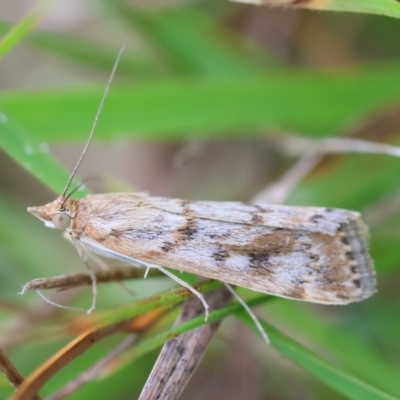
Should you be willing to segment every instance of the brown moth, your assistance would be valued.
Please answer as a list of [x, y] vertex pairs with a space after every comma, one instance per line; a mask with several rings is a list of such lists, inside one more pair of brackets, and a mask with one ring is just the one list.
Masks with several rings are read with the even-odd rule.
[[48, 204], [40, 207], [31, 207], [27, 210], [40, 219], [49, 227], [64, 229], [71, 235], [74, 243], [81, 243], [90, 250], [101, 255], [148, 267], [165, 266], [219, 280], [258, 291], [292, 299], [327, 304], [345, 304], [365, 299], [375, 292], [375, 283], [373, 265], [368, 253], [366, 241], [367, 228], [361, 220], [358, 213], [339, 209], [258, 204], [251, 205], [235, 202], [189, 201], [148, 196], [142, 193], [116, 193], [91, 195], [79, 200], [60, 197]]
[[[46, 226], [66, 230], [85, 263], [88, 250], [107, 257], [117, 258], [133, 265], [159, 269], [194, 293], [203, 303], [207, 313], [207, 304], [200, 293], [164, 268], [165, 266], [281, 297], [325, 304], [346, 304], [367, 298], [375, 292], [374, 266], [367, 249], [367, 228], [360, 218], [359, 213], [340, 209], [259, 204], [251, 205], [235, 202], [192, 201], [154, 197], [141, 193], [120, 193], [91, 195], [79, 200], [70, 198], [66, 193], [91, 141], [107, 92], [123, 49], [121, 49], [99, 107], [89, 139], [62, 195], [52, 202], [40, 207], [29, 207], [28, 211], [44, 222]], [[93, 282], [94, 300], [91, 310], [95, 307], [95, 275], [91, 272]]]

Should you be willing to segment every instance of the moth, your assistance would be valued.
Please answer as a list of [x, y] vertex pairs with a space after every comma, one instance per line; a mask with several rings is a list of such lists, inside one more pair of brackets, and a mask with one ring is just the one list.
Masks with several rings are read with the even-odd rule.
[[91, 195], [79, 200], [61, 197], [50, 203], [40, 207], [31, 207], [27, 210], [50, 227], [64, 229], [71, 235], [73, 242], [82, 244], [90, 250], [104, 256], [116, 258], [135, 265], [142, 265], [150, 267], [165, 266], [282, 297], [324, 304], [345, 304], [365, 299], [375, 292], [375, 284], [373, 264], [369, 256], [366, 241], [367, 229], [357, 212], [331, 208], [299, 207], [260, 204], [250, 205], [234, 202], [190, 201], [149, 196], [142, 193], [116, 193]]
[[[367, 298], [375, 292], [375, 277], [373, 263], [368, 253], [367, 238], [367, 228], [360, 218], [359, 213], [341, 209], [260, 204], [252, 205], [234, 202], [190, 201], [149, 196], [143, 193], [122, 193], [90, 195], [83, 199], [74, 199], [66, 193], [92, 139], [100, 111], [119, 59], [119, 55], [99, 107], [89, 139], [62, 195], [52, 202], [40, 207], [29, 207], [27, 211], [43, 221], [47, 227], [62, 229], [68, 233], [84, 261], [88, 250], [103, 256], [119, 259], [133, 265], [159, 269], [196, 294], [208, 310], [203, 296], [193, 288], [167, 270], [164, 266], [285, 298], [325, 304], [346, 304]], [[92, 273], [93, 284], [96, 279]]]

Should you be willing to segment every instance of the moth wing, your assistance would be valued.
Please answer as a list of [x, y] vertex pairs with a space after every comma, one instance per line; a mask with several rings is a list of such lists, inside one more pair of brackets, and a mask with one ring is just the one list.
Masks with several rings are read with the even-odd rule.
[[[369, 257], [361, 223], [357, 213], [336, 210], [342, 217], [339, 224], [336, 219], [328, 232], [308, 229], [306, 224], [300, 223], [301, 215], [288, 226], [284, 224], [281, 209], [277, 214], [275, 226], [251, 223], [250, 214], [256, 210], [259, 217], [259, 208], [236, 203], [188, 202], [143, 197], [139, 199], [127, 195], [120, 199], [121, 206], [111, 207], [106, 218], [95, 199], [91, 199], [92, 207], [80, 238], [90, 249], [104, 255], [121, 259], [135, 265], [145, 263], [166, 266], [278, 296], [314, 302], [333, 304], [345, 304], [368, 297], [376, 290], [372, 262]], [[261, 213], [262, 217], [274, 213], [275, 205]], [[293, 207], [284, 207], [284, 212], [291, 212]]]
[[93, 216], [113, 215], [108, 221], [114, 221], [121, 226], [125, 224], [127, 228], [131, 225], [130, 217], [145, 219], [147, 215], [151, 216], [160, 212], [207, 220], [223, 221], [243, 225], [261, 226], [324, 233], [332, 236], [342, 224], [347, 224], [351, 221], [356, 220], [361, 236], [367, 236], [367, 228], [361, 219], [359, 213], [347, 210], [331, 208], [276, 205], [261, 204], [249, 205], [239, 202], [191, 201], [158, 197], [151, 197], [144, 193], [113, 193], [115, 194], [89, 196], [91, 203], [95, 205], [92, 211]]
[[204, 219], [217, 220], [241, 224], [245, 224], [257, 226], [268, 226], [277, 228], [296, 229], [312, 232], [318, 232], [331, 235], [335, 233], [338, 228], [341, 224], [345, 224], [354, 219], [358, 220], [362, 235], [367, 235], [367, 228], [361, 221], [359, 213], [341, 209], [314, 207], [307, 207], [261, 204], [249, 205], [238, 202], [189, 201], [156, 197], [147, 197], [146, 201], [150, 207], [154, 207], [164, 211]]

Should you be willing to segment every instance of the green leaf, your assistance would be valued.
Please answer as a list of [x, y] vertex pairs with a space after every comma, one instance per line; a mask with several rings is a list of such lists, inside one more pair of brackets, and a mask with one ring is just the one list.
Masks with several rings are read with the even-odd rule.
[[48, 0], [44, 0], [39, 2], [37, 6], [29, 13], [18, 23], [12, 27], [0, 42], [0, 60], [6, 54], [10, 51], [22, 41], [36, 26], [46, 15], [53, 1]]
[[[77, 39], [71, 36], [64, 34], [46, 31], [31, 31], [30, 35], [26, 39], [26, 43], [45, 51], [55, 54], [68, 60], [74, 61], [81, 65], [86, 65], [109, 74], [115, 61], [118, 50], [114, 47], [106, 46], [98, 43], [90, 42], [81, 38]], [[156, 58], [150, 57], [147, 53], [143, 54], [136, 49], [126, 49], [122, 58], [118, 66], [118, 74], [132, 76], [132, 74], [142, 77], [158, 75], [162, 75], [164, 69]], [[0, 34], [5, 34], [10, 31], [16, 29], [13, 25], [4, 21], [0, 21]]]
[[[350, 305], [345, 308], [324, 306], [310, 306], [301, 302], [285, 301], [275, 301], [269, 305], [269, 314], [274, 324], [281, 323], [292, 332], [296, 332], [298, 338], [312, 338], [311, 346], [334, 361], [341, 370], [347, 371], [356, 377], [394, 396], [400, 396], [400, 388], [398, 384], [397, 360], [390, 361], [383, 348], [373, 345], [376, 338], [376, 331], [380, 326], [396, 328], [392, 320], [394, 315], [389, 312], [383, 318], [382, 313], [388, 304], [380, 304], [378, 297], [373, 297], [366, 302]], [[397, 335], [394, 331], [391, 338], [387, 332], [384, 339], [396, 341]], [[388, 347], [392, 348], [392, 344], [387, 343]], [[393, 304], [392, 311], [397, 305]]]
[[299, 8], [303, 8], [319, 10], [366, 13], [381, 15], [398, 18], [400, 17], [400, 6], [397, 0], [312, 0], [296, 2], [289, 0], [233, 0], [238, 2], [269, 5], [278, 6]]
[[[0, 110], [0, 147], [5, 151], [26, 170], [55, 192], [61, 194], [69, 178], [69, 174], [65, 168], [49, 153], [49, 145], [44, 141], [40, 140], [34, 135], [18, 125]], [[87, 193], [83, 190], [78, 190], [77, 196]], [[78, 185], [79, 183], [76, 179], [73, 185]]]
[[[374, 387], [366, 382], [356, 378], [351, 374], [339, 369], [319, 356], [282, 333], [265, 322], [261, 322], [271, 341], [271, 345], [282, 354], [291, 359], [310, 372], [331, 387], [351, 399], [395, 400], [396, 398]], [[166, 330], [161, 333], [140, 342], [124, 355], [125, 363], [133, 361], [162, 345], [169, 339], [205, 324], [204, 315]], [[152, 309], [155, 305], [159, 306], [164, 301], [174, 301], [180, 298], [177, 291], [175, 292], [168, 292], [156, 297], [139, 301], [131, 305], [121, 307], [120, 310], [126, 310], [127, 316], [131, 315], [137, 304], [142, 311]], [[248, 315], [244, 313], [239, 304], [232, 304], [219, 310], [211, 312], [207, 323], [211, 323], [232, 314], [237, 315], [257, 333], [254, 323]], [[96, 313], [97, 321], [113, 323], [124, 317], [124, 313], [115, 315], [113, 310], [108, 313]], [[272, 298], [264, 295], [248, 301], [248, 306], [254, 306]], [[207, 291], [210, 289], [207, 284]]]
[[[264, 328], [270, 338], [272, 346], [276, 349], [283, 355], [289, 358], [334, 389], [351, 399], [358, 400], [396, 400], [396, 398], [380, 390], [342, 370], [337, 368], [306, 348], [263, 321], [261, 321]], [[255, 332], [254, 324], [248, 315], [242, 313], [238, 316]]]
[[[257, 134], [273, 129], [287, 130], [312, 135], [332, 135], [360, 121], [375, 109], [400, 98], [400, 83], [397, 78], [399, 65], [395, 63], [362, 69], [358, 71], [318, 74], [297, 70], [287, 70], [275, 71], [245, 79], [172, 79], [132, 86], [114, 87], [110, 92], [100, 119], [96, 137], [106, 139], [128, 136], [144, 139], [169, 139], [186, 138], [189, 133], [196, 136], [248, 136], [250, 132]], [[42, 92], [3, 93], [1, 104], [6, 113], [46, 141], [74, 140], [87, 137], [103, 90], [92, 88], [81, 88]]]
[[146, 13], [137, 8], [133, 8], [120, 1], [107, 2], [108, 8], [121, 19], [140, 31], [158, 50], [160, 57], [164, 59], [164, 64], [170, 65], [172, 71], [180, 73], [201, 73], [209, 76], [230, 74], [239, 77], [246, 76], [257, 71], [256, 64], [252, 62], [251, 57], [243, 57], [243, 52], [238, 52], [237, 39], [231, 32], [221, 29], [221, 25], [216, 23], [215, 19], [192, 8], [169, 8]]

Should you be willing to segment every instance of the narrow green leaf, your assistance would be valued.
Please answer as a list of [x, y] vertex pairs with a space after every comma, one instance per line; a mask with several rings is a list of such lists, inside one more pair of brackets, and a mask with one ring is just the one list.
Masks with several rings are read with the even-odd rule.
[[[89, 42], [81, 38], [77, 39], [67, 35], [53, 32], [39, 31], [33, 31], [27, 39], [27, 43], [40, 49], [52, 53], [81, 64], [87, 65], [98, 70], [104, 71], [109, 74], [114, 64], [118, 48], [106, 46], [97, 43]], [[138, 53], [137, 49], [133, 50], [127, 49], [118, 66], [118, 75], [126, 74], [132, 76], [133, 73], [140, 77], [153, 76], [155, 75], [160, 76], [163, 72], [163, 68], [157, 60], [152, 58], [146, 54]], [[0, 34], [6, 34], [13, 26], [9, 23], [0, 20]]]
[[[272, 346], [277, 349], [280, 353], [291, 359], [331, 387], [346, 396], [352, 399], [363, 400], [396, 400], [396, 398], [347, 373], [340, 370], [319, 356], [282, 333], [265, 322], [261, 322], [271, 341]], [[206, 323], [203, 316], [201, 316], [169, 329], [155, 336], [140, 342], [130, 351], [124, 354], [124, 358], [127, 362], [131, 362], [155, 349], [171, 338], [203, 325]], [[232, 304], [219, 310], [211, 312], [207, 323], [211, 323], [232, 314], [238, 315], [248, 326], [258, 333], [251, 318], [243, 312], [239, 304]], [[249, 306], [254, 306], [270, 299], [271, 297], [263, 295], [247, 302]], [[160, 305], [160, 299], [138, 301], [137, 304], [142, 303], [148, 309], [155, 304]], [[169, 299], [177, 297], [170, 292], [165, 294]], [[109, 314], [114, 320], [115, 316], [110, 312]], [[119, 315], [116, 320], [122, 317]], [[129, 309], [124, 306], [123, 309]], [[108, 314], [102, 313], [103, 316]]]
[[[269, 314], [274, 321], [278, 321], [283, 323], [302, 338], [311, 338], [313, 348], [317, 349], [330, 357], [340, 368], [394, 396], [400, 396], [400, 387], [398, 383], [398, 360], [390, 360], [382, 347], [375, 346], [376, 338], [376, 330], [382, 325], [389, 328], [393, 326], [393, 311], [400, 304], [393, 304], [391, 312], [387, 312], [384, 319], [382, 315], [382, 308], [386, 309], [385, 304], [381, 304], [377, 295], [365, 302], [348, 305], [345, 309], [326, 306], [311, 306], [301, 302], [285, 301], [275, 301], [269, 305]], [[390, 336], [386, 335], [385, 340], [390, 340]], [[393, 341], [397, 335], [393, 331]], [[374, 318], [374, 309], [378, 318]]]
[[17, 24], [11, 28], [7, 34], [3, 38], [0, 42], [0, 60], [6, 54], [10, 51], [26, 37], [36, 26], [45, 16], [53, 2], [52, 0], [43, 0], [29, 13]]
[[[230, 315], [236, 314], [242, 310], [242, 306], [237, 303], [233, 303], [223, 308], [210, 313], [208, 321], [205, 321], [204, 316], [200, 316], [168, 329], [154, 336], [140, 342], [129, 351], [124, 354], [124, 358], [127, 362], [131, 362], [159, 347], [172, 338], [197, 328], [206, 324], [215, 322], [224, 318]], [[270, 300], [271, 296], [263, 295], [247, 302], [250, 308]]]
[[126, 21], [137, 29], [160, 50], [162, 55], [166, 58], [165, 62], [170, 65], [173, 71], [178, 72], [202, 73], [208, 76], [229, 74], [240, 77], [257, 71], [256, 65], [235, 48], [235, 37], [220, 27], [215, 20], [193, 8], [169, 8], [146, 13], [137, 8], [133, 8], [119, 1], [107, 2], [109, 8], [121, 18]]
[[[364, 382], [337, 368], [323, 359], [319, 356], [293, 340], [265, 322], [261, 321], [264, 328], [270, 338], [272, 346], [276, 349], [283, 355], [289, 358], [318, 378], [337, 391], [351, 399], [358, 400], [394, 400], [398, 399], [375, 388], [366, 382]], [[237, 315], [255, 332], [254, 323], [247, 314], [241, 313]]]
[[317, 10], [334, 11], [350, 12], [365, 13], [381, 15], [398, 18], [400, 17], [400, 3], [396, 0], [308, 0], [304, 1], [282, 0], [233, 0], [238, 2], [276, 6], [299, 8], [313, 9]]
[[[139, 315], [159, 307], [170, 306], [179, 302], [180, 302], [193, 295], [186, 289], [181, 287], [172, 291], [170, 290], [145, 299], [138, 300], [129, 304], [117, 307], [115, 307], [108, 311], [96, 312], [94, 315], [98, 324], [102, 326], [119, 322], [119, 321]], [[218, 281], [211, 281], [202, 282], [196, 285], [196, 289], [202, 293], [205, 293], [218, 288], [222, 286], [222, 283]]]
[[[49, 147], [47, 143], [38, 139], [37, 137], [19, 126], [0, 110], [0, 147], [5, 151], [23, 167], [40, 181], [57, 193], [61, 193], [65, 186], [69, 178], [69, 174], [65, 168], [49, 153]], [[84, 190], [78, 190], [77, 197], [86, 193]], [[74, 186], [79, 183], [76, 179]]]
[[[357, 71], [318, 74], [296, 70], [280, 70], [244, 79], [177, 79], [147, 83], [133, 86], [112, 87], [99, 122], [96, 138], [114, 138], [126, 135], [143, 139], [174, 139], [187, 137], [187, 132], [197, 136], [224, 136], [258, 134], [269, 129], [281, 129], [313, 135], [332, 135], [360, 121], [377, 108], [400, 99], [400, 83], [397, 78], [399, 65], [394, 64], [361, 69]], [[87, 137], [103, 89], [81, 88], [42, 92], [16, 93], [3, 93], [0, 103], [5, 111], [44, 140], [74, 140]]]

